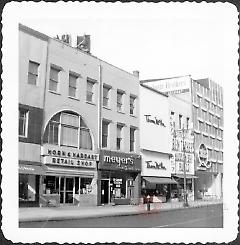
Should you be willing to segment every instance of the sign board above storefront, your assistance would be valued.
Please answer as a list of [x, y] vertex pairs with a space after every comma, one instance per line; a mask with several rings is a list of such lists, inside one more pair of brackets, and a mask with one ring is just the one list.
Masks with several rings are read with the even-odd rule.
[[101, 150], [100, 154], [99, 169], [117, 170], [136, 171], [141, 171], [141, 156], [137, 154], [133, 154], [117, 152], [104, 150]]
[[41, 154], [43, 158], [43, 162], [44, 164], [48, 164], [66, 166], [82, 167], [87, 168], [96, 168], [96, 163], [99, 159], [99, 155], [91, 152], [92, 151], [85, 151], [75, 150], [64, 147], [52, 146], [46, 145], [41, 148]]
[[169, 156], [168, 154], [164, 154], [155, 152], [147, 151], [144, 150], [142, 153], [143, 153], [142, 158], [142, 176], [147, 176], [166, 177], [170, 177], [171, 175], [171, 167], [170, 163]]

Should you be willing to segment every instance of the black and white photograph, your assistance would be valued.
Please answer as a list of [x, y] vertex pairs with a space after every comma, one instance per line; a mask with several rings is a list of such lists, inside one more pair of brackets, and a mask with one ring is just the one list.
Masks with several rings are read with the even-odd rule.
[[4, 5], [2, 23], [3, 46], [2, 135], [3, 143], [2, 160], [2, 228], [5, 238], [15, 242], [93, 243], [98, 242], [157, 242], [164, 243], [229, 242], [236, 239], [238, 230], [238, 140], [237, 135], [238, 103], [238, 12], [236, 7], [229, 3], [163, 3], [148, 3], [60, 2], [54, 3], [12, 2]]

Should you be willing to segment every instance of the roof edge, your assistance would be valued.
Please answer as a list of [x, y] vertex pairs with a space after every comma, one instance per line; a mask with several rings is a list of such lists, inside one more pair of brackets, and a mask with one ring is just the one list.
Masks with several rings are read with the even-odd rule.
[[151, 87], [146, 85], [147, 84], [141, 84], [140, 82], [140, 86], [144, 87], [152, 91], [162, 95], [166, 97], [168, 97], [170, 96], [166, 94], [155, 89]]

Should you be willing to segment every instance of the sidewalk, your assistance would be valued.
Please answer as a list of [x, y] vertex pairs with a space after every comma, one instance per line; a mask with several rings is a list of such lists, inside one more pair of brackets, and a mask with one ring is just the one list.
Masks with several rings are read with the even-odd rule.
[[151, 203], [151, 212], [147, 211], [147, 204], [133, 205], [119, 205], [115, 206], [107, 205], [103, 206], [87, 207], [70, 206], [50, 207], [43, 207], [23, 208], [19, 208], [19, 222], [39, 221], [62, 220], [78, 219], [89, 218], [103, 217], [110, 216], [121, 216], [128, 215], [145, 214], [166, 211], [174, 210], [179, 209], [185, 209], [194, 208], [222, 203], [222, 200], [200, 200], [196, 201], [189, 201], [189, 207], [184, 208], [182, 202], [162, 203]]

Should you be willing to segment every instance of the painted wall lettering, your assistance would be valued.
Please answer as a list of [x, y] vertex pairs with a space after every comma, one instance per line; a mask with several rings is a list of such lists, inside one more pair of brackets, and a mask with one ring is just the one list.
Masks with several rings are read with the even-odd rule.
[[154, 118], [150, 115], [152, 114], [146, 114], [148, 115], [144, 115], [146, 119], [146, 122], [156, 124], [154, 125], [159, 125], [165, 127], [166, 127], [162, 120], [163, 119], [157, 119], [155, 116]]

